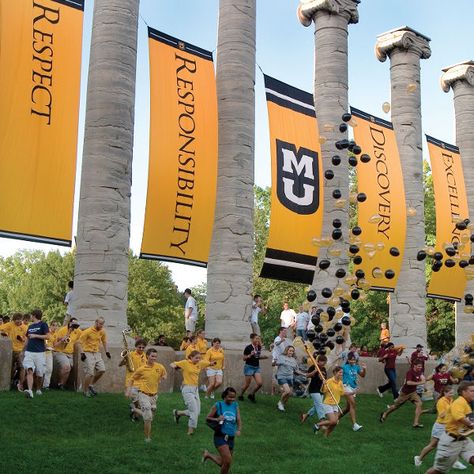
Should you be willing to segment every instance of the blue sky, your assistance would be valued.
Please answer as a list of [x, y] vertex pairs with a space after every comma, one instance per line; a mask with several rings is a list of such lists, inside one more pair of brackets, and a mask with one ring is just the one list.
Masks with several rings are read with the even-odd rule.
[[[389, 120], [390, 116], [382, 112], [382, 103], [390, 100], [389, 62], [381, 63], [374, 57], [376, 35], [405, 24], [431, 38], [432, 57], [422, 61], [422, 108], [424, 133], [455, 144], [454, 117], [452, 93], [446, 94], [441, 91], [439, 81], [442, 68], [464, 60], [474, 58], [472, 28], [473, 0], [457, 0], [453, 2], [426, 0], [363, 0], [359, 6], [359, 24], [349, 26], [349, 99], [351, 105]], [[135, 253], [139, 253], [143, 226], [148, 165], [149, 81], [147, 25], [211, 51], [215, 50], [217, 34], [218, 0], [141, 0], [138, 49], [135, 143], [133, 172], [131, 246]], [[257, 0], [257, 63], [265, 73], [304, 90], [312, 92], [314, 47], [313, 25], [305, 29], [296, 18], [297, 0]], [[262, 74], [257, 67], [256, 80], [256, 115], [255, 182], [261, 186], [270, 186], [270, 159], [267, 116]], [[81, 162], [88, 60], [89, 55], [93, 1], [86, 0], [84, 27], [81, 104], [78, 152], [78, 170]], [[205, 280], [206, 270], [175, 264], [170, 266], [176, 283], [182, 289]], [[8, 255], [22, 248], [39, 248], [47, 250], [55, 247], [0, 238], [0, 255]], [[76, 195], [80, 185], [76, 182]], [[77, 215], [77, 195], [75, 213]]]

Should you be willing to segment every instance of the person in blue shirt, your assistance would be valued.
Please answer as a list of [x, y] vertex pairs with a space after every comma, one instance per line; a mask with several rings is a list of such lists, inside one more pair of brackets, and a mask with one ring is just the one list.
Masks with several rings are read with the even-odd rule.
[[202, 459], [203, 464], [208, 459], [221, 467], [220, 474], [227, 474], [231, 468], [235, 436], [240, 436], [241, 428], [241, 420], [239, 407], [236, 401], [237, 394], [235, 389], [231, 387], [227, 387], [222, 394], [223, 401], [217, 402], [211, 409], [206, 420], [219, 422], [219, 427], [214, 433], [214, 444], [220, 455], [214, 455], [205, 450]]
[[348, 413], [350, 414], [352, 422], [353, 431], [359, 431], [363, 427], [356, 422], [356, 406], [355, 397], [358, 390], [358, 376], [365, 377], [366, 371], [366, 366], [364, 363], [358, 364], [355, 355], [349, 353], [347, 360], [343, 367], [343, 376], [344, 394], [347, 401], [346, 406], [341, 414], [341, 418]]
[[46, 360], [45, 355], [46, 347], [45, 342], [49, 334], [49, 329], [47, 323], [42, 320], [42, 310], [36, 309], [31, 312], [32, 323], [27, 330], [27, 341], [24, 355], [23, 366], [26, 372], [26, 379], [28, 388], [24, 391], [27, 398], [33, 398], [33, 386], [36, 385], [36, 395], [42, 395], [41, 389], [42, 385], [42, 381], [46, 366]]

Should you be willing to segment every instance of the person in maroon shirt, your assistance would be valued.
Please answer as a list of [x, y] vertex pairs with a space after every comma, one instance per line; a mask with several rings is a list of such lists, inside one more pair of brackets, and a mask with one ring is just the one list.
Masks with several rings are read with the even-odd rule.
[[378, 354], [377, 354], [379, 362], [383, 362], [385, 364], [384, 371], [389, 381], [384, 385], [377, 387], [377, 394], [382, 398], [385, 391], [391, 389], [394, 400], [398, 398], [398, 392], [396, 384], [396, 370], [395, 365], [396, 357], [403, 352], [403, 347], [395, 348], [393, 343], [389, 342], [379, 350]]
[[387, 410], [381, 413], [379, 420], [382, 424], [385, 421], [389, 414], [395, 411], [406, 402], [411, 400], [415, 405], [415, 415], [413, 424], [413, 428], [421, 428], [424, 426], [418, 422], [422, 411], [422, 402], [416, 390], [418, 386], [425, 384], [425, 378], [422, 371], [423, 365], [421, 361], [415, 361], [411, 369], [407, 372], [404, 384], [401, 389], [399, 395], [394, 404], [390, 406]]

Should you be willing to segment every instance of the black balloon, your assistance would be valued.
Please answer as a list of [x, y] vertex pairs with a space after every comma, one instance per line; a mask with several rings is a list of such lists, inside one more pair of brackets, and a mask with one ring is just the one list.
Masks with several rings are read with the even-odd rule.
[[456, 262], [452, 259], [446, 259], [444, 263], [446, 267], [451, 268], [455, 266], [456, 264]]
[[443, 256], [441, 252], [435, 252], [433, 255], [434, 260], [439, 261], [441, 261], [443, 258]]
[[307, 337], [310, 342], [313, 342], [316, 336], [316, 334], [314, 330], [308, 330], [307, 333]]
[[438, 272], [442, 267], [442, 262], [440, 261], [434, 261], [431, 267], [433, 272]]
[[327, 341], [325, 345], [327, 347], [331, 350], [333, 350], [335, 346], [334, 342], [330, 341]]
[[343, 123], [344, 122], [349, 122], [351, 120], [352, 116], [350, 113], [344, 113], [341, 118], [342, 118]]
[[318, 350], [318, 355], [325, 355], [326, 353], [326, 352], [325, 348], [322, 348]]
[[340, 344], [339, 345], [343, 344], [345, 340], [344, 339], [342, 336], [337, 336], [335, 339], [336, 344]]
[[459, 262], [459, 266], [462, 268], [466, 268], [469, 264], [470, 263], [466, 260], [460, 260]]
[[342, 236], [342, 230], [340, 229], [334, 229], [332, 233], [332, 239], [335, 240], [339, 240]]
[[353, 300], [357, 300], [360, 296], [360, 294], [359, 290], [354, 288], [354, 289], [351, 290], [351, 296]]
[[332, 223], [333, 227], [337, 228], [341, 228], [342, 224], [341, 220], [337, 218], [335, 218]]
[[334, 174], [333, 170], [329, 169], [324, 172], [324, 173], [325, 178], [328, 180], [332, 180], [334, 178]]
[[354, 156], [349, 156], [348, 158], [348, 162], [350, 166], [354, 167], [357, 166], [358, 162], [357, 158]]
[[357, 271], [356, 269], [355, 276], [359, 279], [361, 279], [365, 277], [365, 273], [362, 269], [358, 269]]
[[471, 255], [470, 260], [469, 258], [469, 263], [470, 265], [474, 265], [474, 255]]
[[424, 250], [420, 250], [419, 252], [418, 250], [417, 256], [417, 260], [419, 261], [423, 261], [426, 257], [427, 255], [425, 251]]
[[331, 328], [327, 330], [327, 334], [329, 337], [333, 337], [335, 336], [335, 332], [334, 329]]
[[336, 311], [334, 307], [330, 306], [328, 306], [326, 310], [327, 313], [330, 318], [334, 317], [336, 313]]
[[307, 300], [310, 302], [312, 302], [316, 300], [317, 295], [315, 291], [311, 289], [307, 293]]
[[352, 151], [355, 155], [359, 155], [362, 151], [361, 147], [358, 145], [354, 145], [354, 146], [352, 150]]
[[456, 228], [461, 231], [465, 230], [467, 227], [467, 225], [465, 221], [461, 221], [461, 222], [456, 223]]
[[334, 155], [332, 158], [332, 163], [334, 166], [338, 166], [341, 162], [341, 157], [338, 155]]
[[474, 298], [472, 294], [468, 293], [467, 292], [464, 296], [464, 298], [465, 302], [469, 304], [473, 302], [474, 300]]
[[470, 241], [474, 243], [474, 234], [471, 234], [470, 239]]
[[445, 250], [445, 251], [447, 255], [452, 257], [452, 256], [456, 255], [456, 250], [452, 247], [447, 247]]
[[341, 123], [339, 126], [339, 131], [342, 133], [346, 132], [348, 128], [347, 124], [345, 123]]
[[328, 340], [328, 336], [327, 334], [322, 332], [319, 336], [321, 343], [323, 343], [323, 344]]
[[363, 260], [361, 256], [360, 255], [356, 255], [353, 259], [353, 263], [357, 265], [360, 265], [361, 264]]
[[340, 268], [336, 270], [335, 275], [338, 278], [344, 278], [346, 274], [346, 271], [344, 269]]
[[360, 161], [363, 163], [368, 163], [371, 159], [371, 157], [367, 154], [362, 154], [360, 157]]
[[335, 145], [338, 150], [347, 149], [349, 146], [349, 142], [347, 139], [343, 139], [336, 142]]
[[331, 289], [326, 287], [321, 290], [321, 293], [324, 298], [330, 298], [332, 295], [332, 291]]
[[350, 326], [351, 322], [351, 321], [349, 316], [343, 316], [342, 320], [341, 318], [341, 323], [346, 326]]
[[387, 269], [385, 272], [385, 277], [388, 279], [393, 279], [395, 275], [395, 272], [392, 270], [391, 269]]
[[400, 253], [399, 249], [395, 247], [391, 247], [389, 252], [392, 256], [396, 257], [400, 255]]
[[320, 317], [317, 315], [312, 315], [311, 320], [311, 321], [314, 326], [318, 326], [320, 323]]
[[357, 201], [363, 203], [361, 202], [365, 202], [367, 199], [367, 195], [364, 193], [359, 193], [357, 196]]
[[[316, 333], [323, 333], [321, 332], [324, 330], [323, 326], [319, 324], [319, 326], [318, 324], [315, 328]], [[321, 337], [321, 334], [320, 335], [319, 337]]]
[[354, 244], [351, 244], [349, 247], [349, 252], [353, 254], [357, 254], [359, 251], [360, 250], [358, 246]]
[[337, 332], [341, 331], [343, 326], [342, 325], [340, 322], [337, 322], [333, 327], [336, 332]]
[[353, 235], [358, 236], [362, 233], [362, 231], [361, 227], [357, 226], [356, 226], [352, 228], [351, 231]]
[[323, 259], [319, 261], [319, 268], [323, 270], [326, 269], [330, 266], [330, 261], [326, 259]]
[[319, 341], [313, 341], [313, 347], [317, 350], [318, 350], [322, 347], [322, 343]]
[[333, 198], [336, 199], [340, 199], [342, 195], [341, 191], [339, 189], [335, 189], [332, 194]]

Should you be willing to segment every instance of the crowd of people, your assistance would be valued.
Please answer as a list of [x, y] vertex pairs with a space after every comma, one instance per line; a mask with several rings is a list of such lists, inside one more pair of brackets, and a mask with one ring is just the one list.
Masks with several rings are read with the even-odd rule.
[[[279, 330], [268, 351], [263, 347], [257, 317], [266, 311], [261, 296], [256, 294], [249, 321], [251, 330], [250, 342], [243, 350], [243, 376], [240, 391], [228, 386], [222, 393], [222, 400], [214, 403], [205, 421], [214, 431], [214, 444], [219, 454], [215, 455], [206, 450], [203, 454], [203, 462], [210, 460], [221, 467], [221, 472], [228, 472], [231, 466], [235, 437], [240, 435], [242, 424], [238, 402], [257, 402], [257, 394], [263, 385], [260, 360], [271, 358], [273, 369], [273, 385], [281, 392], [276, 408], [284, 413], [299, 381], [302, 387], [299, 394], [312, 400], [308, 410], [300, 415], [301, 424], [315, 417], [312, 428], [314, 433], [329, 437], [344, 416], [349, 414], [353, 431], [357, 432], [364, 428], [358, 422], [356, 409], [360, 378], [366, 377], [367, 367], [361, 359], [363, 355], [355, 343], [346, 348], [341, 344], [325, 354], [311, 346], [308, 340], [312, 315], [301, 308], [298, 314], [285, 303], [281, 315]], [[437, 418], [432, 430], [430, 443], [414, 458], [414, 464], [419, 467], [428, 453], [436, 448], [435, 464], [427, 473], [447, 472], [450, 468], [465, 469], [460, 457], [474, 465], [474, 444], [468, 436], [474, 425], [470, 418], [474, 402], [474, 382], [453, 377], [445, 363], [439, 364], [433, 374], [425, 375], [425, 363], [429, 358], [419, 344], [408, 358], [410, 366], [401, 389], [397, 387], [396, 364], [406, 347], [393, 345], [387, 327], [382, 325], [377, 359], [383, 364], [387, 383], [376, 388], [376, 392], [382, 399], [385, 392], [390, 391], [394, 401], [378, 418], [382, 424], [407, 401], [412, 402], [415, 408], [413, 429], [422, 428], [420, 418], [424, 412], [421, 397], [429, 380], [433, 382]], [[68, 310], [63, 325], [44, 322], [41, 310], [36, 309], [26, 316], [18, 313], [2, 320], [0, 335], [9, 338], [12, 344], [12, 380], [15, 386], [29, 398], [40, 395], [50, 386], [53, 367], [57, 367], [57, 389], [64, 390], [74, 363], [74, 351], [79, 352], [83, 367], [82, 392], [87, 398], [97, 396], [96, 384], [106, 371], [102, 353], [111, 360], [103, 318], [98, 317], [92, 326], [82, 329], [77, 319]], [[151, 441], [152, 426], [160, 383], [167, 378], [167, 370], [173, 369], [182, 373], [181, 392], [186, 409], [176, 408], [172, 414], [177, 425], [183, 417], [187, 419], [187, 435], [193, 435], [198, 425], [201, 410], [200, 389], [212, 401], [222, 385], [226, 357], [219, 338], [213, 338], [209, 345], [203, 330], [196, 330], [197, 305], [188, 288], [186, 292], [185, 321], [186, 334], [179, 349], [184, 352], [183, 359], [171, 363], [168, 369], [158, 362], [158, 350], [139, 337], [135, 339], [134, 348], [123, 353], [119, 365], [125, 367], [125, 395], [129, 401], [131, 421], [142, 419], [145, 441]], [[454, 399], [454, 384], [458, 384], [458, 398]], [[69, 303], [73, 295], [67, 294], [65, 304]], [[164, 337], [155, 342], [165, 345]]]

